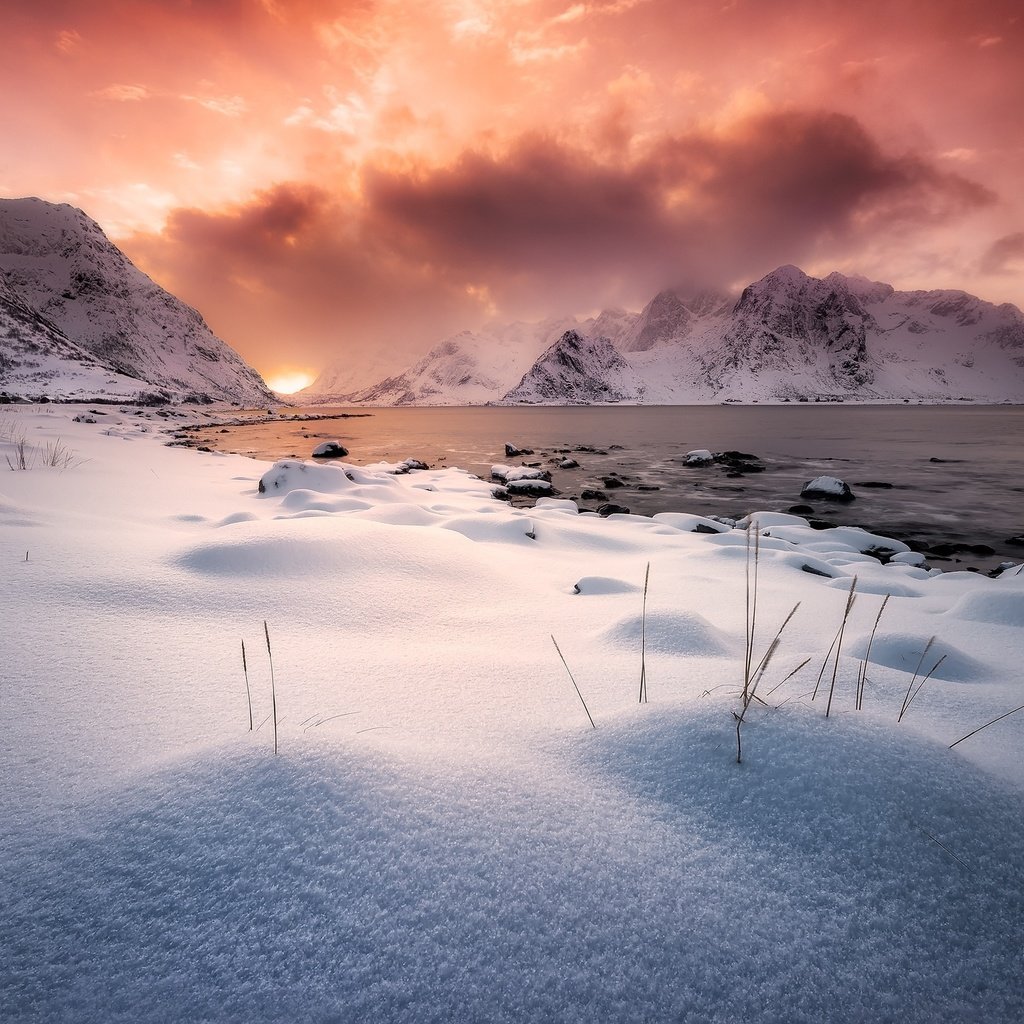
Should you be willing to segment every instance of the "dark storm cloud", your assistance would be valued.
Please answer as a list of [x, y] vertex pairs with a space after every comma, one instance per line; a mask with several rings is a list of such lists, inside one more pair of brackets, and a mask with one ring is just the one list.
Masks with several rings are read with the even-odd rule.
[[823, 245], [861, 242], [868, 233], [940, 222], [992, 202], [991, 192], [964, 177], [941, 171], [919, 156], [886, 154], [857, 120], [843, 114], [804, 111], [770, 113], [746, 120], [726, 132], [694, 133], [661, 139], [642, 157], [624, 166], [608, 166], [583, 152], [542, 137], [529, 136], [499, 157], [467, 152], [453, 166], [412, 175], [369, 170], [366, 177], [367, 220], [394, 250], [447, 266], [452, 272], [485, 276], [494, 293], [516, 295], [526, 284], [551, 296], [568, 291], [575, 301], [586, 301], [580, 287], [590, 286], [590, 306], [616, 281], [622, 293], [647, 294], [666, 282], [742, 276], [785, 262], [798, 263], [820, 254]]
[[767, 113], [715, 131], [663, 137], [629, 165], [612, 166], [581, 149], [538, 135], [525, 136], [499, 156], [467, 151], [450, 166], [398, 171], [370, 167], [357, 197], [341, 200], [322, 187], [284, 184], [226, 212], [176, 211], [161, 236], [137, 237], [130, 246], [167, 283], [189, 297], [213, 321], [246, 331], [246, 348], [258, 362], [288, 345], [292, 357], [316, 361], [323, 349], [388, 345], [414, 354], [446, 333], [480, 323], [492, 299], [503, 317], [538, 317], [620, 303], [637, 307], [664, 285], [705, 286], [750, 279], [782, 263], [801, 263], [835, 250], [847, 253], [881, 233], [903, 232], [958, 216], [993, 200], [985, 189], [961, 176], [939, 170], [919, 156], [885, 153], [857, 121], [845, 115], [806, 111]]

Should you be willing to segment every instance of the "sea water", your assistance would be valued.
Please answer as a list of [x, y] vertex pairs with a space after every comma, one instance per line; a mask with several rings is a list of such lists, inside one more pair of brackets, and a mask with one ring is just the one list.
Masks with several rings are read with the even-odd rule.
[[[202, 432], [201, 443], [259, 458], [307, 457], [322, 440], [338, 440], [350, 450], [349, 461], [360, 464], [418, 458], [433, 467], [456, 466], [487, 478], [494, 463], [536, 463], [549, 470], [558, 495], [577, 499], [586, 488], [605, 491], [608, 500], [645, 516], [668, 510], [735, 518], [757, 510], [787, 511], [798, 503], [812, 506], [811, 518], [840, 525], [855, 525], [922, 545], [947, 542], [989, 545], [994, 555], [958, 551], [947, 559], [928, 558], [945, 569], [990, 568], [1003, 560], [1022, 560], [1024, 549], [1005, 542], [1024, 533], [1024, 406], [839, 405], [811, 403], [786, 405], [666, 406], [283, 409], [267, 422]], [[685, 453], [702, 447], [716, 452], [734, 450], [757, 456], [765, 472], [729, 477], [725, 466], [691, 467], [684, 464]], [[802, 484], [819, 475], [835, 476], [849, 483], [857, 499], [850, 504], [800, 499]], [[505, 443], [533, 450], [533, 455], [508, 458]], [[569, 455], [581, 464], [579, 469], [561, 470], [557, 464]], [[602, 481], [616, 473], [625, 486], [609, 490]], [[339, 418], [295, 421], [296, 413]], [[601, 500], [583, 500], [580, 507], [596, 509]]]

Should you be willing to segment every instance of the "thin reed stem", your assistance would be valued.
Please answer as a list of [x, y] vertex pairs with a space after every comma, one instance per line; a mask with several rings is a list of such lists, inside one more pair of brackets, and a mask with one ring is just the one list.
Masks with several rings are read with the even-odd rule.
[[825, 717], [828, 718], [832, 704], [837, 677], [843, 638], [848, 620], [856, 599], [855, 590], [858, 578], [854, 576], [850, 588], [842, 622], [837, 637], [835, 647], [835, 657]]
[[265, 619], [264, 624], [270, 669], [272, 688], [272, 713], [274, 728], [274, 754], [278, 755], [278, 723], [276, 703], [276, 690], [271, 645], [267, 623]]
[[[746, 531], [746, 643], [743, 690], [743, 701], [745, 705], [749, 703], [748, 692], [750, 684], [756, 628], [760, 537], [760, 528], [756, 525], [748, 525]], [[751, 531], [752, 527], [754, 540], [753, 545], [753, 581], [751, 586]]]
[[553, 635], [550, 636], [557, 652], [565, 668], [583, 706], [592, 727], [596, 729], [596, 725], [590, 713], [586, 703], [573, 675]]
[[241, 649], [244, 675], [246, 688], [249, 719], [249, 732], [253, 731], [253, 716], [251, 694], [250, 686], [247, 673], [247, 664], [244, 638], [241, 642]]
[[911, 696], [906, 706], [907, 711], [914, 700], [930, 677], [939, 667], [945, 659], [947, 655], [942, 655], [923, 678], [920, 683]]
[[1021, 706], [1001, 715], [982, 726], [962, 737], [950, 745], [949, 749], [951, 749], [963, 741], [972, 737], [981, 731], [1009, 716], [1024, 710], [1024, 705]]
[[645, 651], [646, 643], [646, 609], [650, 568], [650, 562], [648, 562], [646, 568], [643, 592], [641, 650], [641, 667], [639, 697], [639, 703], [648, 703], [647, 691]]
[[862, 710], [864, 691], [867, 678], [867, 672], [872, 646], [880, 620], [891, 595], [887, 593], [883, 599], [870, 634], [865, 653], [858, 676], [857, 693], [855, 704], [855, 710]]
[[928, 642], [923, 650], [903, 701], [898, 717], [897, 722], [901, 721], [910, 703], [912, 690], [917, 679], [926, 656], [936, 640], [936, 636], [933, 635]]

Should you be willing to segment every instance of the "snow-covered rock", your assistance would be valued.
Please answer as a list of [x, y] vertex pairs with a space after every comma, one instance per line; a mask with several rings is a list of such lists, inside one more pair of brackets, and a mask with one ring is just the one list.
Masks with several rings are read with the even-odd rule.
[[336, 441], [326, 441], [316, 446], [311, 453], [312, 458], [328, 459], [341, 458], [349, 455], [348, 449]]
[[710, 450], [704, 449], [696, 449], [686, 453], [684, 460], [686, 465], [699, 466], [711, 464], [714, 460], [714, 456]]
[[806, 498], [825, 498], [845, 502], [853, 501], [855, 496], [847, 483], [840, 479], [831, 476], [823, 475], [806, 482], [801, 489], [800, 496]]

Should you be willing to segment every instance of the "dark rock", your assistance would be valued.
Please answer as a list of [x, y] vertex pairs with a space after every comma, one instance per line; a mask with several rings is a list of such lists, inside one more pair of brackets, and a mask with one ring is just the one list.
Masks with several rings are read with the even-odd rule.
[[888, 564], [896, 553], [896, 550], [880, 546], [872, 546], [864, 550], [860, 553], [876, 558], [883, 564]]
[[336, 441], [328, 441], [321, 444], [316, 447], [311, 454], [313, 458], [326, 459], [341, 458], [349, 455], [348, 449]]
[[505, 443], [505, 453], [506, 457], [515, 457], [535, 454], [534, 450], [525, 448], [521, 449], [509, 443]]
[[550, 495], [555, 493], [548, 481], [536, 478], [511, 480], [506, 482], [505, 487], [510, 494], [540, 495]]
[[620, 479], [614, 476], [602, 477], [604, 487], [607, 489], [614, 489], [624, 487], [624, 482]]
[[875, 481], [863, 481], [857, 483], [857, 486], [872, 489], [892, 489], [894, 485], [892, 483]]
[[574, 458], [564, 458], [558, 464], [560, 468], [566, 470], [579, 468], [579, 464]]
[[801, 567], [801, 571], [814, 575], [826, 578], [835, 578], [830, 574], [820, 569], [805, 563]]
[[636, 490], [643, 492], [651, 492], [658, 491], [661, 489], [659, 485], [645, 484], [638, 484]]
[[1024, 534], [1020, 534], [1006, 539], [1004, 543], [1010, 546], [1024, 547]]
[[585, 489], [581, 491], [580, 496], [581, 500], [608, 501], [608, 496], [605, 492], [598, 489]]
[[606, 503], [599, 506], [597, 510], [599, 516], [603, 517], [607, 517], [614, 514], [629, 514], [630, 511], [628, 507], [623, 506], [613, 503]]
[[730, 475], [738, 475], [748, 473], [759, 473], [764, 472], [766, 467], [761, 464], [758, 456], [734, 450], [714, 453], [713, 460], [717, 463], [726, 467], [730, 470]]
[[720, 531], [713, 528], [703, 523], [698, 523], [691, 532], [702, 534], [718, 534]]
[[824, 530], [836, 528], [836, 523], [819, 519], [809, 518], [808, 520], [808, 524], [812, 529], [819, 530]]
[[797, 504], [789, 507], [788, 512], [795, 515], [814, 515], [815, 510], [812, 506], [805, 504]]

